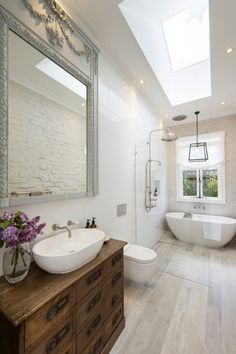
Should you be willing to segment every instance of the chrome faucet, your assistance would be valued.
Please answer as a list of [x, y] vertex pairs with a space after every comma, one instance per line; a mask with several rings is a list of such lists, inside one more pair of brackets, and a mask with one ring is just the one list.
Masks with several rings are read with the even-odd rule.
[[70, 230], [68, 226], [60, 226], [57, 224], [53, 224], [52, 229], [54, 231], [62, 230], [66, 230], [68, 233], [68, 237], [71, 238], [72, 236], [71, 230]]
[[198, 203], [194, 205], [194, 209], [197, 210], [205, 210], [205, 205], [200, 203]]
[[67, 223], [68, 228], [70, 226], [76, 226], [77, 224], [77, 227], [80, 223], [80, 221], [73, 221], [69, 220]]
[[192, 213], [190, 212], [185, 212], [183, 216], [183, 218], [187, 218], [192, 219]]

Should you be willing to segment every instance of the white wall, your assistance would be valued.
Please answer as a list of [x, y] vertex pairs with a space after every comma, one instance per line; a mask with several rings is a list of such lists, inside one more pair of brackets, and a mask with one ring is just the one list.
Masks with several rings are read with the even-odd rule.
[[[236, 175], [236, 116], [230, 116], [224, 117], [206, 120], [201, 120], [199, 124], [199, 133], [207, 133], [219, 131], [225, 131], [225, 168], [226, 200], [226, 204], [205, 204], [205, 209], [204, 213], [236, 217], [236, 185], [235, 181]], [[175, 144], [168, 146], [168, 211], [187, 211], [194, 212], [194, 202], [180, 202], [176, 201], [176, 172], [175, 149]], [[171, 128], [179, 137], [195, 135], [195, 123], [188, 124], [181, 124]]]
[[9, 192], [18, 191], [16, 192], [44, 191], [48, 190], [55, 194], [60, 194], [80, 192], [86, 192], [86, 118], [68, 108], [13, 81], [10, 81], [9, 88]]
[[[151, 213], [146, 212], [144, 206], [144, 179], [148, 134], [150, 130], [160, 127], [162, 122], [158, 122], [141, 96], [131, 87], [126, 91], [123, 87], [128, 84], [114, 66], [101, 54], [99, 58], [99, 177], [99, 195], [94, 198], [71, 200], [24, 206], [20, 208], [32, 216], [40, 215], [42, 221], [46, 222], [45, 236], [51, 234], [51, 228], [53, 223], [65, 224], [69, 219], [81, 221], [81, 226], [85, 225], [86, 218], [97, 217], [97, 226], [113, 237], [131, 242], [135, 241], [135, 226], [137, 224], [138, 243], [152, 247], [161, 235], [163, 224], [163, 216], [166, 206], [165, 176], [166, 172], [165, 155], [165, 144], [158, 139], [156, 145], [156, 150], [163, 163], [160, 172], [161, 186], [162, 184], [161, 195], [157, 208], [153, 209]], [[137, 176], [135, 180], [135, 142], [143, 154], [143, 163], [137, 168]], [[116, 217], [116, 205], [120, 203], [127, 203], [127, 215], [120, 217]], [[137, 181], [137, 191], [138, 201], [137, 205], [138, 215], [137, 223], [135, 224], [135, 181]]]

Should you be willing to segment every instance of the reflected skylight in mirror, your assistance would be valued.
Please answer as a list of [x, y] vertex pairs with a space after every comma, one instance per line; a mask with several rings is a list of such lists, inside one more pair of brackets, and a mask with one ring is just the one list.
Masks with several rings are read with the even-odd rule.
[[163, 22], [163, 27], [172, 69], [174, 72], [192, 65], [193, 65], [210, 58], [209, 31], [209, 21], [208, 0], [203, 0], [203, 1], [199, 1], [183, 11]]
[[35, 67], [42, 72], [58, 82], [80, 96], [84, 99], [86, 100], [87, 92], [87, 87], [82, 83], [66, 71], [49, 59], [48, 58], [44, 58], [43, 60], [38, 63]]

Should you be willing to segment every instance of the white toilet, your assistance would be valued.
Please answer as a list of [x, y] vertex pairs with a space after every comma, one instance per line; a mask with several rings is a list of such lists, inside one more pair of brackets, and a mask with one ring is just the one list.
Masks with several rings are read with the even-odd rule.
[[127, 244], [124, 248], [124, 274], [125, 278], [139, 283], [144, 283], [149, 280], [152, 276], [156, 268], [156, 262], [157, 255], [155, 251], [149, 248], [137, 245]]

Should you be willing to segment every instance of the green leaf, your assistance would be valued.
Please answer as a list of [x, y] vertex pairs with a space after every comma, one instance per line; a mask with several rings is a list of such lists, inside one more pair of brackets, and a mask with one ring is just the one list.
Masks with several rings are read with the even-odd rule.
[[4, 245], [4, 241], [2, 240], [0, 240], [0, 247], [1, 249]]
[[22, 229], [23, 223], [21, 218], [21, 214], [24, 212], [21, 211], [17, 211], [14, 215], [14, 223], [15, 223], [17, 228]]
[[10, 225], [11, 225], [11, 221], [1, 221], [0, 224], [0, 229], [4, 230], [5, 229]]

